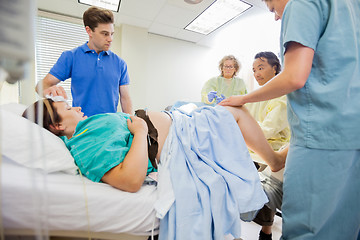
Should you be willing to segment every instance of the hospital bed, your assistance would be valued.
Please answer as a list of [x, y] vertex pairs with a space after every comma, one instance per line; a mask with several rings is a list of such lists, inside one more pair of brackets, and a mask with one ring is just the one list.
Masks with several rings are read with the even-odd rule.
[[[121, 191], [103, 183], [95, 183], [76, 173], [75, 169], [65, 152], [60, 152], [62, 142], [51, 142], [55, 139], [49, 139], [45, 129], [30, 130], [27, 124], [33, 124], [31, 128], [37, 126], [20, 116], [25, 106], [18, 104], [0, 106], [0, 144], [2, 156], [0, 164], [1, 178], [0, 192], [1, 198], [1, 231], [4, 230], [4, 236], [10, 236], [15, 235], [19, 236], [36, 235], [68, 237], [72, 239], [77, 238], [117, 239], [136, 240], [145, 240], [152, 234], [157, 235], [159, 223], [155, 216], [154, 203], [157, 197], [156, 185], [146, 184], [136, 193], [130, 193]], [[50, 150], [41, 145], [46, 142], [46, 146], [52, 145]], [[37, 151], [39, 146], [44, 149]], [[61, 140], [53, 135], [56, 140]], [[25, 120], [27, 125], [23, 125]], [[54, 149], [56, 145], [59, 149]]]
[[[1, 208], [2, 224], [6, 235], [41, 235], [90, 238], [115, 239], [146, 239], [151, 235], [159, 233], [159, 223], [155, 216], [164, 217], [161, 224], [160, 234], [167, 239], [184, 239], [198, 237], [198, 229], [193, 230], [194, 223], [202, 223], [201, 229], [204, 239], [209, 239], [213, 234], [217, 234], [217, 238], [228, 233], [241, 237], [241, 228], [240, 219], [249, 222], [268, 199], [262, 189], [258, 176], [238, 127], [233, 121], [233, 117], [223, 108], [204, 107], [198, 109], [202, 114], [195, 112], [191, 118], [177, 111], [173, 113], [173, 123], [162, 152], [162, 161], [159, 178], [159, 184], [156, 188], [151, 181], [134, 194], [118, 190], [106, 184], [92, 182], [76, 172], [77, 168], [71, 155], [60, 138], [21, 116], [25, 106], [18, 104], [0, 106], [0, 142], [2, 156], [1, 169]], [[208, 146], [208, 141], [220, 138], [209, 137], [209, 128], [213, 137], [231, 131], [232, 138], [222, 138], [227, 144], [211, 146], [211, 152], [206, 148], [196, 148], [202, 144]], [[224, 124], [211, 128], [225, 113], [229, 117], [221, 118]], [[183, 179], [174, 185], [170, 184], [173, 176], [177, 179]], [[221, 209], [216, 207], [219, 201], [223, 202]], [[196, 138], [191, 134], [196, 126]], [[230, 152], [223, 145], [235, 150]], [[215, 233], [212, 229], [223, 229]], [[194, 214], [194, 209], [202, 209]], [[232, 225], [225, 224], [232, 221]], [[184, 126], [188, 128], [184, 132]]]

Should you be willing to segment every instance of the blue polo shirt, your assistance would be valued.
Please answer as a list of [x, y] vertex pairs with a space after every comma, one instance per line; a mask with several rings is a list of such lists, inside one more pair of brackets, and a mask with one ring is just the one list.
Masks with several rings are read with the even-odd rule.
[[291, 142], [297, 145], [311, 148], [324, 149], [360, 149], [360, 38], [360, 19], [359, 15], [360, 1], [356, 0], [347, 1], [341, 0], [292, 0], [287, 3], [282, 17], [281, 42], [281, 50], [284, 55], [288, 44], [293, 41], [313, 49], [315, 53], [310, 74], [304, 87], [298, 90], [288, 94], [288, 117], [292, 133]]
[[80, 106], [85, 115], [90, 116], [101, 113], [112, 113], [117, 112], [117, 108], [119, 100], [119, 87], [122, 85], [126, 85], [130, 82], [126, 64], [125, 61], [109, 50], [110, 51], [104, 51], [97, 54], [95, 50], [91, 50], [86, 43], [83, 45], [68, 51], [64, 51], [56, 63], [49, 72], [61, 81], [71, 78], [71, 90], [73, 98], [73, 106]]

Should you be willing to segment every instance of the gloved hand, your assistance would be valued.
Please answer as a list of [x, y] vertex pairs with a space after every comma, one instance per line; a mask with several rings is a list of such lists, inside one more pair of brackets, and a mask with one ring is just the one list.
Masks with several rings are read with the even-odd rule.
[[217, 96], [216, 101], [217, 105], [218, 104], [223, 100], [226, 98], [222, 93], [221, 96]]
[[217, 91], [210, 91], [208, 94], [208, 101], [211, 103], [217, 96]]

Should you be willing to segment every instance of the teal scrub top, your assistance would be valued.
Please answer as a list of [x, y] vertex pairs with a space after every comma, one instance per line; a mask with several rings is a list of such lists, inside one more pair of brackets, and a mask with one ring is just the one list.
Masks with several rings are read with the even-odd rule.
[[281, 31], [281, 51], [284, 56], [288, 42], [296, 42], [313, 49], [315, 52], [310, 75], [304, 87], [298, 90], [288, 94], [288, 117], [292, 133], [291, 142], [297, 145], [311, 148], [324, 149], [360, 149], [360, 67], [360, 0], [291, 0], [287, 4], [283, 13]]
[[[78, 123], [73, 138], [64, 140], [67, 147], [74, 158], [76, 164], [79, 168], [82, 174], [94, 182], [100, 182], [104, 174], [114, 167], [118, 165], [123, 161], [131, 146], [133, 137], [127, 126], [127, 121], [129, 114], [121, 113], [111, 113], [94, 115]], [[149, 160], [147, 174], [157, 170], [152, 166]]]

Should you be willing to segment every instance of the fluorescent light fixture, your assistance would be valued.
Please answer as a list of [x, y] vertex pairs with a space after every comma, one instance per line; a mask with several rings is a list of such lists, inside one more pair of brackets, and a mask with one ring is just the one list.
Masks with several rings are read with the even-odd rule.
[[88, 5], [95, 6], [103, 8], [116, 12], [120, 11], [119, 10], [121, 0], [78, 0], [79, 3]]
[[241, 0], [216, 0], [206, 9], [199, 15], [189, 24], [184, 28], [187, 30], [199, 33], [206, 35], [210, 33], [228, 22], [233, 19], [237, 17], [245, 11], [252, 7], [252, 5]]

